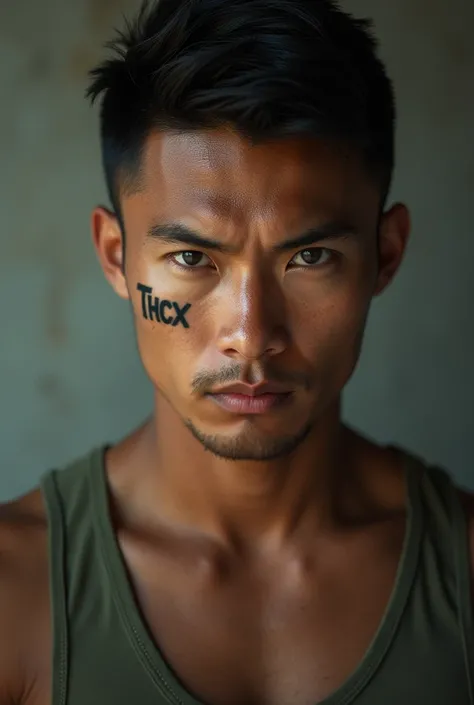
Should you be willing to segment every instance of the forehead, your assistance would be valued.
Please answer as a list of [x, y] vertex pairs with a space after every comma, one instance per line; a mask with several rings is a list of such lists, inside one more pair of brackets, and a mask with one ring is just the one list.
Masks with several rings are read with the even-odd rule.
[[366, 171], [357, 151], [346, 146], [312, 138], [288, 138], [254, 145], [228, 128], [190, 133], [154, 133], [148, 137], [142, 160], [141, 195], [157, 214], [157, 208], [168, 218], [196, 212], [204, 216], [237, 221], [253, 218], [297, 220], [306, 217], [352, 217], [361, 220], [378, 213], [379, 192], [376, 185]]

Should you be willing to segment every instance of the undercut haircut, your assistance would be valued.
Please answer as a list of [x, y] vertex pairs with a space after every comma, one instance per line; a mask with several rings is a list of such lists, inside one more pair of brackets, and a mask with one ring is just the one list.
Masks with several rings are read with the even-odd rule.
[[333, 0], [152, 0], [146, 0], [132, 21], [125, 20], [125, 27], [106, 45], [114, 54], [90, 72], [91, 81], [86, 94], [93, 104], [101, 96], [100, 125], [102, 159], [109, 198], [122, 227], [120, 197], [139, 190], [143, 152], [148, 137], [154, 131], [194, 131], [230, 127], [253, 144], [289, 137], [312, 137], [339, 141], [357, 148], [370, 174], [378, 180], [383, 205], [390, 187], [394, 162], [395, 103], [392, 84], [378, 55], [370, 20], [358, 19], [341, 10]]

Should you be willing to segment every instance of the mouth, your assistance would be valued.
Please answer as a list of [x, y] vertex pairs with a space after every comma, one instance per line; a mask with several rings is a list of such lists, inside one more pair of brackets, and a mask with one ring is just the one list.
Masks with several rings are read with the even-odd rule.
[[229, 390], [224, 390], [206, 395], [212, 401], [225, 410], [231, 413], [243, 415], [261, 415], [267, 413], [276, 408], [286, 405], [290, 400], [293, 395], [293, 391], [264, 391], [261, 393], [245, 393], [233, 391], [229, 387]]

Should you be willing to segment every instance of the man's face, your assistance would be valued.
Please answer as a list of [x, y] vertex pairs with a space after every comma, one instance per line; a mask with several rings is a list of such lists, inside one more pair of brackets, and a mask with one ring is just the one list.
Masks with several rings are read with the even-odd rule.
[[[403, 236], [390, 227], [384, 263], [380, 261], [378, 242], [380, 194], [356, 153], [312, 139], [292, 139], [254, 146], [228, 130], [189, 134], [153, 134], [146, 143], [140, 192], [123, 198], [122, 206], [126, 237], [125, 287], [117, 284], [118, 271], [113, 274], [113, 284], [122, 296], [130, 296], [140, 354], [145, 368], [156, 389], [204, 446], [219, 456], [237, 459], [269, 459], [289, 453], [303, 440], [328, 407], [336, 401], [356, 366], [371, 298], [384, 287], [397, 268], [403, 248]], [[262, 381], [277, 382], [288, 394], [254, 414], [217, 403], [223, 399], [208, 394], [239, 380], [254, 385]], [[105, 228], [96, 226], [96, 246], [101, 250], [100, 237]], [[172, 239], [191, 236], [187, 243]], [[192, 241], [192, 235], [210, 242]]]

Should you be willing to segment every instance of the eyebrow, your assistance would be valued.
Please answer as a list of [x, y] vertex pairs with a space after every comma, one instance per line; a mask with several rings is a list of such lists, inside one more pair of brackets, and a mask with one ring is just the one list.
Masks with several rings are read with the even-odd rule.
[[[147, 238], [156, 239], [169, 244], [183, 244], [195, 247], [227, 253], [237, 253], [238, 247], [228, 245], [216, 240], [205, 237], [184, 224], [170, 222], [172, 223], [154, 224], [148, 229]], [[340, 222], [330, 222], [323, 225], [309, 229], [299, 236], [284, 241], [275, 245], [272, 249], [278, 253], [316, 244], [320, 242], [335, 239], [345, 239], [355, 236], [359, 233], [354, 226]]]

